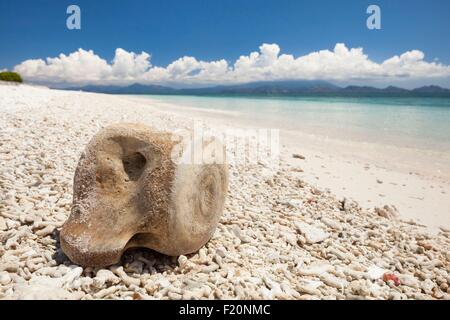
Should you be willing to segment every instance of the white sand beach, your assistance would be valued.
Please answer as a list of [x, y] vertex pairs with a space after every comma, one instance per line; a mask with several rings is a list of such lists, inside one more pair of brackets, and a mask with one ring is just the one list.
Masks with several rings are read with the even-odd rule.
[[214, 299], [229, 298], [266, 299], [450, 299], [450, 174], [443, 159], [434, 161], [430, 155], [414, 153], [414, 150], [387, 149], [380, 146], [322, 138], [296, 132], [281, 131], [281, 158], [279, 170], [272, 172], [263, 164], [230, 166], [230, 184], [224, 214], [211, 241], [197, 253], [188, 256], [167, 257], [148, 250], [131, 250], [125, 254], [120, 264], [105, 269], [85, 268], [72, 264], [60, 249], [58, 232], [70, 213], [74, 170], [85, 145], [99, 129], [116, 122], [139, 122], [164, 130], [189, 129], [194, 118], [203, 121], [210, 126], [253, 126], [223, 114], [187, 109], [146, 99], [48, 89], [24, 85], [0, 86], [0, 299], [56, 298], [79, 299]]

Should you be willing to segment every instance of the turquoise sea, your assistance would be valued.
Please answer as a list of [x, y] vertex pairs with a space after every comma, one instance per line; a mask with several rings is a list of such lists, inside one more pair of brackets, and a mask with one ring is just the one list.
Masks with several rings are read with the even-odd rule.
[[193, 108], [227, 116], [231, 121], [242, 122], [270, 128], [276, 128], [288, 130], [300, 130], [304, 132], [338, 138], [386, 144], [439, 151], [450, 152], [450, 99], [446, 98], [334, 98], [274, 97], [220, 97], [151, 95], [145, 97], [162, 102], [180, 106], [189, 110]]

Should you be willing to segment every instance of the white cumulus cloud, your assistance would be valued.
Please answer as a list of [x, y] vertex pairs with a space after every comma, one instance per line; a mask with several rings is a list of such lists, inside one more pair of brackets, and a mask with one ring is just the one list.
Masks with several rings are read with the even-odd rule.
[[380, 63], [372, 61], [364, 52], [362, 48], [348, 48], [344, 43], [337, 43], [333, 50], [320, 50], [298, 57], [288, 54], [282, 54], [278, 44], [262, 44], [257, 51], [241, 56], [232, 64], [223, 59], [215, 61], [202, 61], [190, 56], [181, 57], [164, 67], [151, 65], [151, 55], [145, 52], [135, 53], [118, 48], [112, 61], [108, 62], [90, 50], [80, 49], [68, 55], [62, 54], [55, 58], [25, 60], [13, 69], [18, 72], [28, 81], [52, 83], [91, 84], [127, 84], [136, 83], [203, 85], [241, 83], [253, 81], [286, 80], [303, 79], [320, 80], [350, 81], [355, 79], [372, 81], [404, 79], [414, 80], [450, 77], [450, 66], [435, 62], [426, 62], [424, 53], [418, 50], [412, 50], [392, 57]]

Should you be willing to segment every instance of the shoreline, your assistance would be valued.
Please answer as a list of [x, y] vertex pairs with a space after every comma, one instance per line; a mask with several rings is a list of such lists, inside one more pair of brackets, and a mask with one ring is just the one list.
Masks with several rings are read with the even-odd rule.
[[[431, 232], [439, 232], [439, 227], [450, 228], [450, 158], [437, 152], [425, 152], [419, 149], [407, 148], [356, 141], [343, 140], [337, 137], [331, 138], [297, 130], [286, 130], [280, 129], [280, 144], [285, 146], [281, 155], [283, 159], [293, 165], [299, 166], [304, 172], [300, 176], [308, 182], [320, 188], [329, 190], [337, 196], [351, 198], [367, 209], [389, 205], [395, 206], [404, 219], [411, 219], [427, 226]], [[239, 114], [233, 111], [211, 110], [181, 106], [159, 101], [155, 99], [136, 96], [122, 96], [133, 101], [139, 101], [160, 112], [211, 121], [217, 125], [233, 127], [254, 128], [263, 127], [268, 124], [239, 119]], [[292, 158], [292, 154], [304, 154], [306, 159], [302, 162]], [[434, 159], [436, 155], [441, 155], [438, 162]]]

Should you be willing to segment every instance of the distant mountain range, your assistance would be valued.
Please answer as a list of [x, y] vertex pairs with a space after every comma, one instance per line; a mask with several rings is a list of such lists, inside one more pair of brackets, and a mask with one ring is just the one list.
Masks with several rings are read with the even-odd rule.
[[145, 85], [136, 83], [129, 86], [103, 86], [93, 85], [68, 88], [70, 90], [75, 90], [79, 91], [116, 94], [149, 94], [172, 95], [210, 95], [263, 96], [310, 96], [363, 97], [450, 97], [450, 89], [443, 88], [438, 86], [425, 86], [410, 90], [402, 88], [391, 86], [382, 89], [368, 86], [354, 86], [340, 87], [324, 81], [303, 81], [283, 81], [255, 82], [236, 85], [178, 89], [165, 86], [155, 85]]

